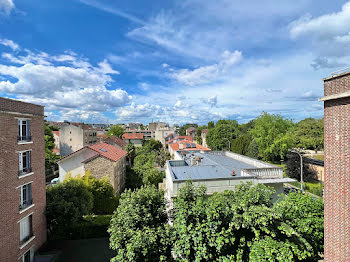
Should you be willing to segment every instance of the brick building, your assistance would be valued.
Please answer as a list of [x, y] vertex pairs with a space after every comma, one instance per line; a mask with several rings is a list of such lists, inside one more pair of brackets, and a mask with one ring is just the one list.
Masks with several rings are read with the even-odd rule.
[[44, 108], [41, 106], [3, 98], [0, 98], [0, 184], [1, 188], [0, 193], [1, 202], [0, 209], [0, 262], [32, 261], [34, 253], [46, 240], [46, 222], [45, 213], [46, 201], [45, 178], [44, 119]]
[[345, 73], [335, 74], [330, 77], [324, 79], [324, 97], [319, 100], [324, 102], [324, 125], [325, 169], [325, 189], [324, 193], [325, 213], [325, 261], [333, 262], [334, 261], [350, 261], [350, 71]]

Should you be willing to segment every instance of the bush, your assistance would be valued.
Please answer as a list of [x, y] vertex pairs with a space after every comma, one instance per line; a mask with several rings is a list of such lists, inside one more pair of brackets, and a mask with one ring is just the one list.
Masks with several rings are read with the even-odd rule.
[[112, 215], [86, 215], [88, 216], [84, 216], [82, 221], [78, 222], [74, 227], [72, 231], [71, 239], [78, 239], [95, 238], [108, 237], [108, 232], [107, 232], [110, 222]]
[[[287, 155], [288, 159], [286, 162], [286, 172], [288, 176], [289, 177], [294, 178], [300, 181], [300, 157], [295, 153], [291, 153]], [[303, 181], [314, 181], [317, 175], [316, 172], [303, 163]]]
[[69, 239], [73, 229], [81, 220], [83, 215], [91, 214], [93, 206], [93, 196], [88, 187], [81, 179], [70, 179], [47, 189], [47, 200], [46, 213], [48, 232], [49, 237], [53, 239]]

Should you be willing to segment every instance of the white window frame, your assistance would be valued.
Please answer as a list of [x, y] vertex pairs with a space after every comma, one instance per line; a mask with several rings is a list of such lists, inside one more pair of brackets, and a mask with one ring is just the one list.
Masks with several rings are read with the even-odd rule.
[[30, 248], [19, 258], [20, 262], [25, 262], [25, 256], [29, 251], [30, 257], [30, 262], [32, 262], [34, 257], [34, 254], [33, 247]]
[[[25, 137], [31, 137], [31, 119], [25, 118], [19, 118], [17, 119], [18, 131], [18, 136], [22, 138], [23, 137], [23, 130], [22, 125], [23, 127], [23, 122], [26, 122], [26, 133]], [[24, 140], [20, 139], [19, 138], [18, 143], [22, 144], [23, 143], [31, 143], [32, 141], [32, 139], [31, 138], [28, 142], [25, 138]]]
[[[20, 190], [20, 206], [24, 205], [23, 204], [24, 196], [23, 191], [24, 187], [28, 186], [29, 184], [31, 188], [30, 190], [31, 194], [30, 193], [30, 198], [32, 201], [32, 202], [29, 206], [28, 204], [25, 208], [20, 209], [20, 213], [22, 213], [27, 210], [34, 205], [33, 203], [32, 190], [32, 184], [33, 182], [32, 181], [30, 182], [20, 186], [19, 188]], [[26, 195], [28, 195], [27, 190], [29, 189], [26, 189]]]
[[[18, 220], [20, 232], [20, 237], [19, 241], [21, 244], [20, 249], [24, 248], [27, 244], [35, 238], [33, 230], [33, 213], [30, 213], [19, 221]], [[22, 229], [21, 227], [21, 223], [25, 223], [23, 222], [27, 219], [31, 219], [31, 227], [26, 231], [30, 231], [29, 232], [28, 236], [25, 237], [21, 236], [21, 231], [25, 231], [25, 230], [22, 225]], [[28, 239], [24, 242], [23, 241], [24, 239]], [[23, 238], [23, 239], [20, 238], [24, 237]]]
[[[22, 174], [18, 176], [21, 177], [27, 176], [33, 173], [32, 170], [32, 152], [31, 150], [25, 150], [27, 151], [22, 151], [18, 152], [18, 161], [19, 159], [18, 165], [18, 169], [19, 173], [21, 171], [23, 172], [24, 168], [27, 168], [32, 171], [25, 173], [20, 173]], [[29, 166], [24, 167], [23, 159], [23, 155], [25, 152], [27, 156], [26, 161], [27, 163], [25, 164]]]

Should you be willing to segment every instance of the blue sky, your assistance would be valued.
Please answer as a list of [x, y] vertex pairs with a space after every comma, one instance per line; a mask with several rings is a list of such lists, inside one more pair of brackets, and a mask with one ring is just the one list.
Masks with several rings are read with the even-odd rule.
[[0, 0], [0, 96], [13, 98], [44, 105], [49, 120], [62, 120], [116, 123], [162, 121], [181, 124], [189, 122], [206, 123], [211, 120], [230, 119], [246, 122], [257, 116], [263, 111], [282, 115], [297, 121], [307, 117], [323, 117], [323, 104], [316, 100], [323, 95], [322, 79], [332, 72], [349, 66], [350, 36], [350, 2], [336, 0], [330, 1], [292, 0], [254, 0], [242, 1], [228, 0], [206, 1], [199, 0], [165, 1], [59, 0], [42, 1], [12, 0]]

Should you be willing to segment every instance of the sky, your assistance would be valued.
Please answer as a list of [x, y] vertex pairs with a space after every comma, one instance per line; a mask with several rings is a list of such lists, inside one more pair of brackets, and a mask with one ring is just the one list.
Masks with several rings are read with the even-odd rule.
[[298, 121], [308, 117], [323, 117], [323, 103], [317, 101], [323, 95], [323, 79], [333, 72], [350, 66], [350, 1], [328, 0], [249, 0], [245, 1], [229, 0], [206, 1], [200, 0], [169, 1], [165, 0], [142, 1], [138, 0], [53, 0], [47, 1], [31, 0], [0, 0], [0, 96], [43, 105], [48, 121], [80, 121], [88, 123], [118, 123], [164, 121], [173, 124], [196, 123], [201, 124], [222, 119], [234, 119], [243, 124], [265, 112], [280, 115]]

